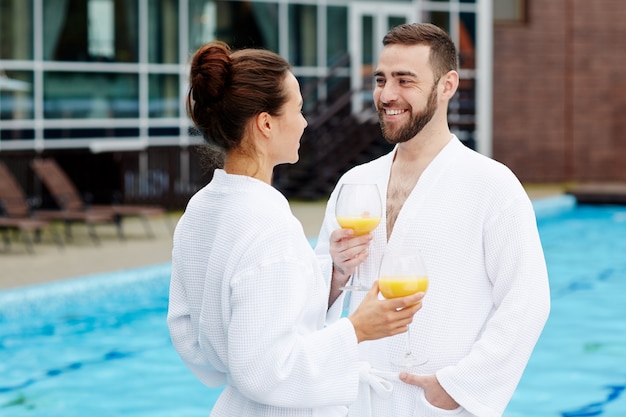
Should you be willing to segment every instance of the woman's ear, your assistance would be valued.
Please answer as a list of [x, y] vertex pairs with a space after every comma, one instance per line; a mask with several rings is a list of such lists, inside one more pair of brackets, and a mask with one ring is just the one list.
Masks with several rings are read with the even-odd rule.
[[271, 136], [272, 126], [272, 118], [270, 114], [266, 112], [260, 112], [255, 118], [254, 128], [262, 135], [269, 138]]

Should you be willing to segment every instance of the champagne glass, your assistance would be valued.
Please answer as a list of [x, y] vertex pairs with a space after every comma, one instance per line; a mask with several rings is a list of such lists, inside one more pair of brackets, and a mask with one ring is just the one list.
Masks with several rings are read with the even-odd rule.
[[[349, 228], [353, 230], [355, 237], [369, 233], [375, 229], [380, 222], [382, 213], [382, 204], [379, 190], [377, 184], [342, 184], [338, 194], [335, 213], [337, 221], [342, 228]], [[367, 286], [361, 284], [359, 274], [359, 266], [356, 266], [352, 279], [352, 284], [340, 288], [343, 290], [364, 291], [368, 290]]]
[[[401, 297], [421, 292], [426, 292], [428, 285], [428, 275], [422, 259], [418, 252], [416, 251], [409, 253], [395, 253], [387, 250], [383, 256], [380, 268], [378, 284], [380, 291], [385, 298], [392, 298]], [[392, 360], [392, 364], [405, 368], [408, 368], [421, 365], [427, 362], [427, 358], [421, 358], [416, 356], [412, 351], [410, 328], [410, 324], [407, 328], [407, 342], [406, 353], [401, 357]]]

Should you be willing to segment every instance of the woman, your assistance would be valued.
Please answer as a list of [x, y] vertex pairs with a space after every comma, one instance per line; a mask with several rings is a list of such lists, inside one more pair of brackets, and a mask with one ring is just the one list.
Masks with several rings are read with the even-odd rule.
[[328, 416], [345, 414], [347, 405], [356, 399], [359, 383], [358, 342], [404, 333], [421, 303], [421, 294], [393, 300], [379, 300], [377, 285], [368, 293], [364, 302], [351, 316], [326, 326], [325, 320], [329, 291], [314, 253], [299, 222], [291, 213], [288, 202], [271, 184], [273, 167], [281, 163], [295, 163], [298, 159], [299, 140], [307, 123], [301, 113], [302, 101], [298, 82], [284, 59], [272, 52], [250, 49], [232, 52], [226, 44], [218, 41], [201, 46], [192, 59], [187, 107], [193, 121], [210, 144], [223, 150], [225, 156], [223, 169], [216, 169], [212, 181], [192, 197], [176, 229], [174, 240], [168, 322], [174, 346], [190, 370], [207, 386], [226, 386], [211, 412], [213, 416]]

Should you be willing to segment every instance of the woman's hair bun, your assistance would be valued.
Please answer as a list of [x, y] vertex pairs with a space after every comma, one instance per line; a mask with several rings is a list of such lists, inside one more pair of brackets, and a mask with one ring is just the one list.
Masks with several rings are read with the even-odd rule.
[[289, 63], [275, 52], [259, 49], [242, 49], [234, 53], [226, 43], [219, 41], [211, 41], [199, 48], [191, 60], [189, 79], [189, 88], [186, 101], [187, 111], [195, 126], [202, 134], [207, 142], [225, 152], [241, 146], [248, 134], [247, 130], [251, 120], [256, 116], [264, 112], [273, 115], [281, 114], [282, 107], [288, 100], [288, 92], [285, 86], [285, 81], [290, 70]]
[[[191, 64], [190, 75], [190, 85], [192, 92], [192, 98], [200, 106], [210, 106], [212, 102], [219, 100], [223, 97], [230, 82], [231, 66], [230, 49], [228, 45], [220, 41], [214, 41], [206, 44], [195, 54]], [[208, 98], [209, 102], [202, 102]]]

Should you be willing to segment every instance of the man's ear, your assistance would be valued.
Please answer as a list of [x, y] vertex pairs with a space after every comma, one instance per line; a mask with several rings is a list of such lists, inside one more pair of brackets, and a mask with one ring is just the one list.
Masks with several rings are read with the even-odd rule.
[[459, 75], [457, 71], [450, 71], [442, 77], [443, 90], [442, 93], [443, 97], [449, 100], [453, 97], [457, 90], [459, 83]]

